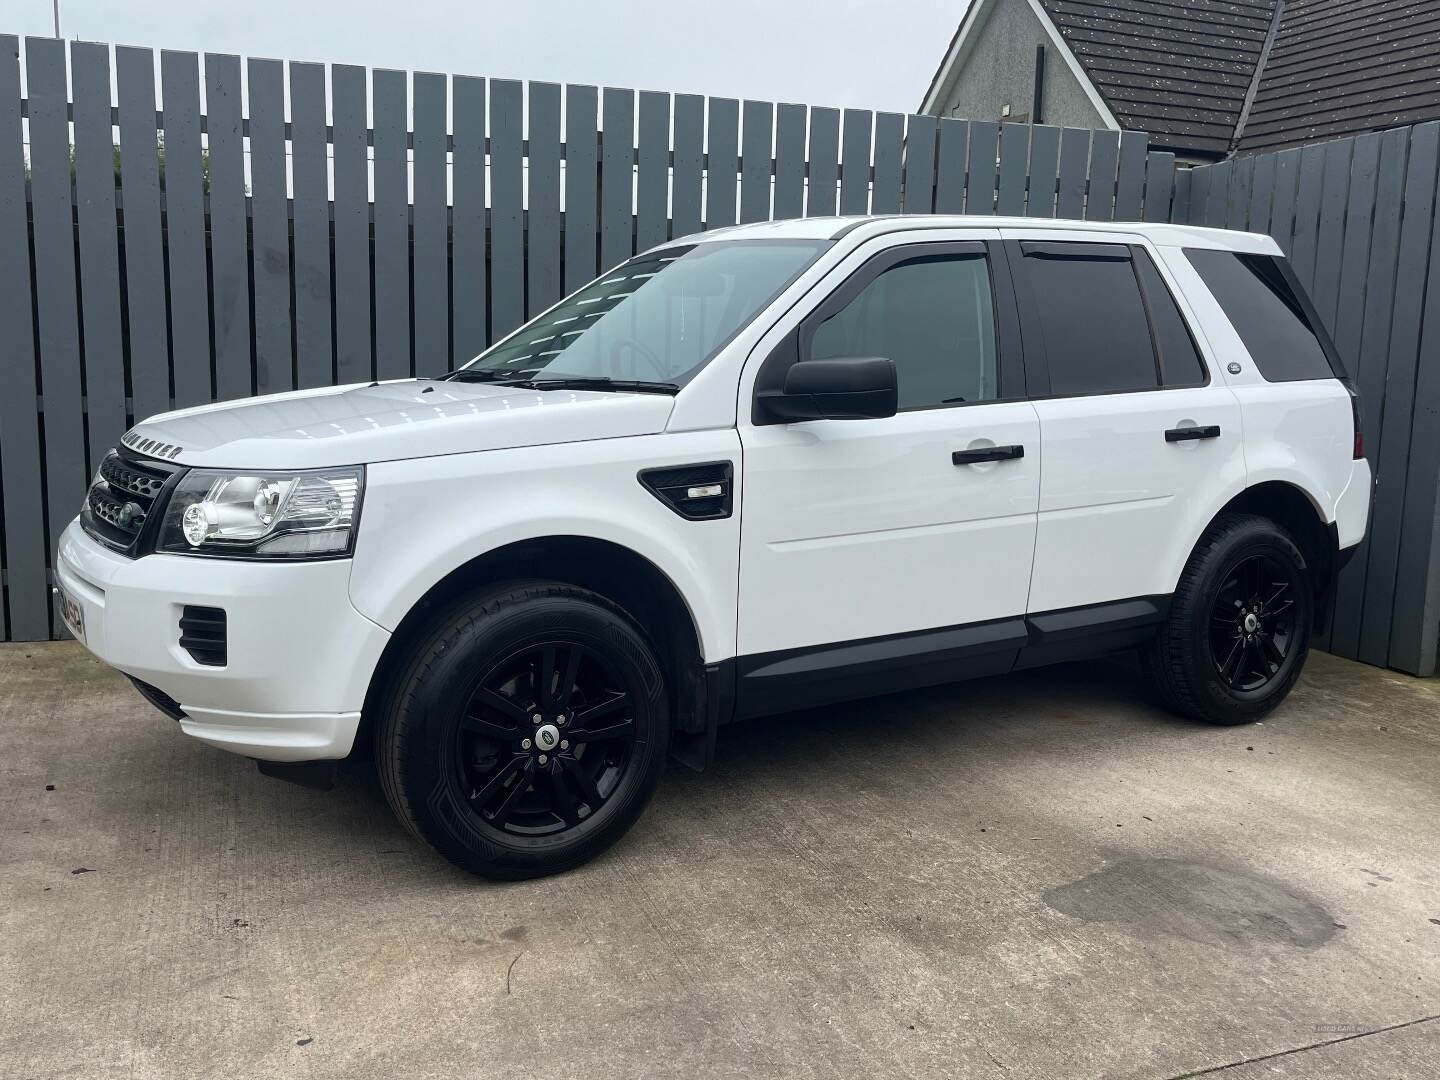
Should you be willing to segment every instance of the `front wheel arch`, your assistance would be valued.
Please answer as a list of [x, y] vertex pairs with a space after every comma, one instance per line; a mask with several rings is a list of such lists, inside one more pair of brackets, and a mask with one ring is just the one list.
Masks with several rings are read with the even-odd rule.
[[649, 559], [620, 544], [583, 536], [566, 535], [530, 539], [496, 548], [461, 564], [434, 584], [412, 606], [396, 628], [370, 678], [355, 747], [369, 747], [377, 711], [392, 680], [437, 612], [480, 590], [508, 581], [546, 580], [585, 588], [616, 604], [638, 623], [655, 648], [665, 672], [673, 730], [684, 734], [702, 731], [706, 721], [704, 665], [699, 628], [689, 605], [673, 580]]

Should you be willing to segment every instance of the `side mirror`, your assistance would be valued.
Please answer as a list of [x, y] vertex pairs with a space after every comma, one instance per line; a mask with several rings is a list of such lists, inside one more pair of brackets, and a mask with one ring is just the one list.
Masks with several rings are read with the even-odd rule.
[[897, 375], [893, 360], [881, 357], [844, 357], [799, 361], [789, 367], [782, 390], [763, 391], [756, 397], [764, 414], [778, 423], [821, 419], [857, 419], [890, 417], [897, 412]]

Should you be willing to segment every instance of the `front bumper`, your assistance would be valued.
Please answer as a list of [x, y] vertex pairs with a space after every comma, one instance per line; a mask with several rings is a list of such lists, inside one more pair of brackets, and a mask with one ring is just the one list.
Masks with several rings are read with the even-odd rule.
[[[116, 554], [87, 536], [76, 520], [60, 538], [56, 568], [59, 584], [83, 611], [85, 647], [109, 665], [164, 692], [177, 701], [186, 716], [180, 721], [183, 732], [220, 748], [262, 760], [299, 761], [343, 758], [351, 752], [368, 684], [390, 633], [356, 611], [348, 598], [349, 560], [267, 563], [154, 554], [133, 560]], [[223, 608], [227, 614], [227, 657], [223, 667], [200, 664], [179, 644], [179, 619], [185, 604]]]

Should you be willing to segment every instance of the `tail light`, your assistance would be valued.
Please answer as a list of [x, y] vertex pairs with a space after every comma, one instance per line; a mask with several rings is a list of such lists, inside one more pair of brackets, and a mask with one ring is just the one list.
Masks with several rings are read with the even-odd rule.
[[1365, 456], [1364, 447], [1364, 435], [1362, 426], [1360, 397], [1355, 389], [1347, 384], [1352, 409], [1353, 431], [1353, 439], [1352, 458], [1357, 461]]

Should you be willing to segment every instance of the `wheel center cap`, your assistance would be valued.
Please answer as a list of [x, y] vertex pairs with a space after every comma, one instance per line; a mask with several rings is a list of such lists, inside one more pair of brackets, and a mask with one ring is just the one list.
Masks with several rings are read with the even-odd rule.
[[560, 741], [560, 734], [558, 728], [552, 724], [545, 724], [536, 730], [534, 737], [535, 744], [539, 749], [548, 751], [554, 749]]
[[1243, 620], [1243, 627], [1247, 633], [1253, 633], [1260, 628], [1260, 619], [1253, 613], [1247, 613]]

